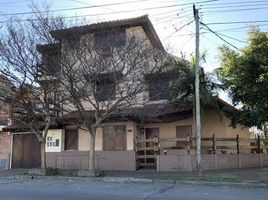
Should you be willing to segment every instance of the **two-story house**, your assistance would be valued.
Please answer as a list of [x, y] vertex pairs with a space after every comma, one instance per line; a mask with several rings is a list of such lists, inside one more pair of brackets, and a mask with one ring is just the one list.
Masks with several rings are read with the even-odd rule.
[[[195, 133], [191, 103], [187, 104], [175, 105], [168, 104], [169, 92], [169, 87], [173, 79], [180, 78], [174, 71], [160, 73], [153, 75], [148, 74], [145, 78], [147, 83], [146, 88], [141, 94], [142, 105], [130, 107], [118, 110], [103, 123], [98, 127], [95, 140], [96, 164], [97, 168], [104, 170], [135, 170], [141, 167], [149, 167], [156, 168], [160, 161], [159, 156], [164, 155], [178, 155], [185, 154], [194, 155], [194, 141]], [[95, 51], [101, 51], [102, 56], [97, 58], [102, 62], [106, 62], [110, 56], [113, 56], [114, 49], [119, 49], [127, 44], [127, 38], [133, 35], [144, 39], [146, 44], [159, 51], [164, 52], [163, 46], [154, 28], [147, 15], [135, 18], [93, 24], [85, 26], [53, 31], [50, 34], [59, 41], [57, 44], [39, 45], [38, 50], [42, 53], [44, 64], [44, 75], [53, 79], [60, 76], [61, 72], [61, 66], [60, 61], [63, 57], [64, 50], [68, 45], [70, 57], [73, 52], [83, 47], [86, 42], [91, 43]], [[87, 169], [89, 164], [90, 134], [86, 130], [76, 127], [72, 121], [79, 121], [80, 114], [73, 109], [73, 112], [63, 113], [60, 115], [61, 123], [57, 127], [49, 130], [46, 145], [47, 165], [51, 167], [62, 169]], [[224, 138], [240, 136], [240, 138], [249, 138], [249, 133], [247, 128], [243, 128], [239, 126], [235, 129], [229, 127], [229, 119], [223, 115], [219, 116], [217, 112], [211, 108], [207, 108], [204, 118], [202, 120], [202, 137], [211, 138], [213, 134], [217, 137]], [[90, 81], [95, 80], [95, 84], [96, 98], [101, 102], [106, 102], [111, 99], [114, 100], [120, 95], [120, 87], [116, 86], [116, 81], [122, 74], [112, 73], [103, 73], [89, 78]], [[227, 107], [231, 108], [231, 106], [219, 99], [219, 107]], [[88, 106], [88, 114], [95, 108]], [[212, 150], [203, 150], [203, 153], [209, 154]], [[174, 162], [169, 160], [162, 159], [162, 162]], [[184, 164], [187, 165], [188, 161], [180, 161]], [[180, 170], [185, 170], [182, 166]]]

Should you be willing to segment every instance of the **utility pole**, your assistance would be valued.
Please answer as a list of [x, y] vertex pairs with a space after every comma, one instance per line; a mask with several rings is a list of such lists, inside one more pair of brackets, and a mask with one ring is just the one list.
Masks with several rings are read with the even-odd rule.
[[200, 109], [200, 90], [199, 92], [200, 86], [200, 79], [199, 81], [200, 76], [199, 57], [199, 23], [200, 25], [199, 18], [199, 9], [197, 9], [196, 10], [195, 5], [193, 5], [193, 10], [196, 26], [196, 39], [195, 58], [195, 94], [196, 110], [195, 115], [196, 115], [195, 119], [196, 145], [196, 164], [197, 170], [200, 176], [201, 176], [201, 128]]

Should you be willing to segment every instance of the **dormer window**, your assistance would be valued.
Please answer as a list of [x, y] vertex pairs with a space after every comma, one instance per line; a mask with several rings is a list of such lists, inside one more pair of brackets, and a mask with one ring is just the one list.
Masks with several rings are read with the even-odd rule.
[[126, 42], [126, 33], [125, 29], [121, 30], [111, 31], [102, 32], [98, 32], [94, 33], [94, 48], [104, 54], [111, 54], [112, 48], [117, 48], [123, 46], [125, 46]]
[[160, 78], [158, 79], [153, 79], [148, 82], [149, 94], [149, 100], [153, 101], [160, 100], [167, 100], [169, 97], [169, 79], [164, 78]]
[[67, 40], [67, 45], [70, 51], [71, 50], [78, 50], [80, 47], [80, 37], [69, 37]]

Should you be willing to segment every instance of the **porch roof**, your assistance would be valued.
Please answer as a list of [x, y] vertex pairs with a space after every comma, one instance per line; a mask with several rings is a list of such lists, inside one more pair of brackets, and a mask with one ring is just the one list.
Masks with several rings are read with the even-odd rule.
[[[127, 108], [113, 112], [107, 120], [108, 121], [125, 121], [144, 122], [148, 123], [163, 122], [163, 123], [167, 122], [171, 122], [187, 118], [192, 116], [192, 106], [190, 105], [180, 105], [160, 104], [150, 104], [138, 107], [133, 107]], [[70, 123], [74, 120], [79, 120], [80, 116], [79, 112], [73, 112], [63, 116], [63, 123]], [[93, 117], [94, 115], [94, 111], [87, 111], [88, 118], [89, 117]]]
[[[3, 131], [10, 132], [17, 132], [30, 131], [30, 129], [27, 125], [23, 125], [22, 123], [17, 122], [13, 122], [13, 124], [11, 125], [9, 125], [3, 128]], [[50, 128], [58, 128], [60, 125], [58, 119], [54, 118], [51, 122]], [[42, 130], [45, 128], [46, 122], [42, 121], [38, 122], [38, 127], [41, 131]]]

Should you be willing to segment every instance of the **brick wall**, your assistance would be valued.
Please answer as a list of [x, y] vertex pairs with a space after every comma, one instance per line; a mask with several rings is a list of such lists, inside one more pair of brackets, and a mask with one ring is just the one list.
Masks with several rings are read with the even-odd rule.
[[8, 168], [9, 160], [9, 156], [10, 142], [10, 138], [7, 132], [0, 132], [0, 169], [6, 169]]

